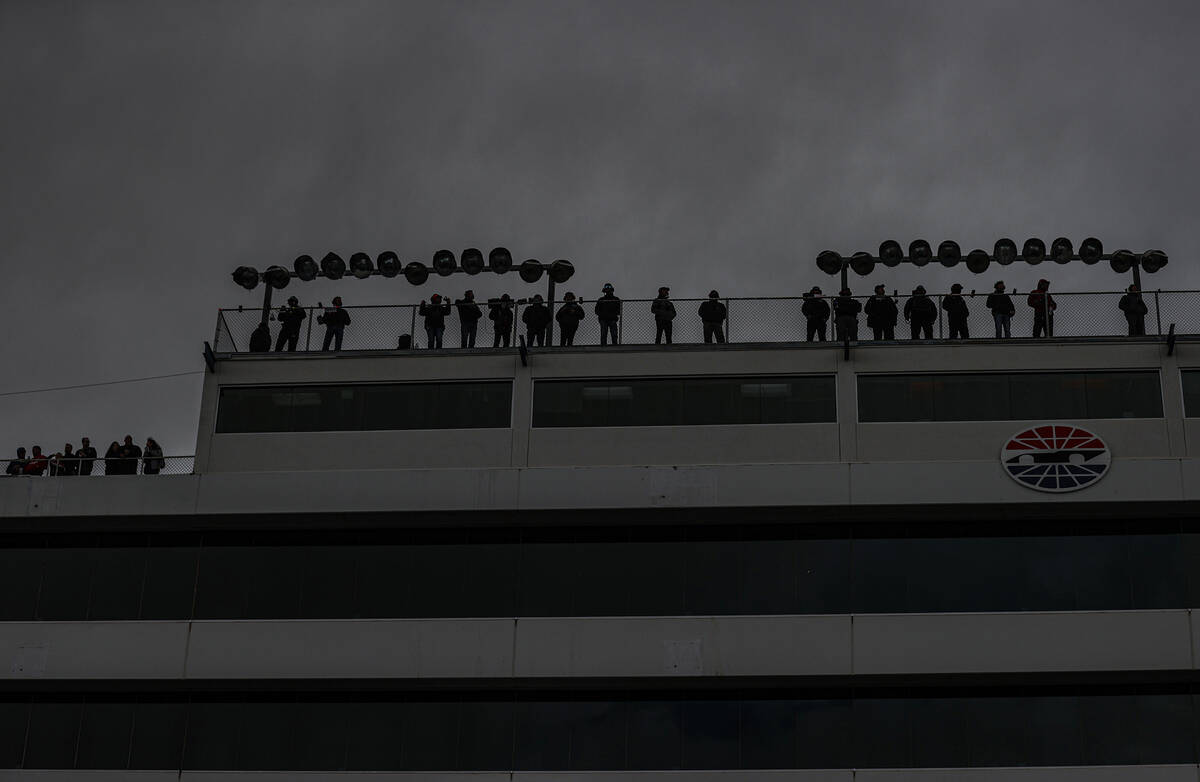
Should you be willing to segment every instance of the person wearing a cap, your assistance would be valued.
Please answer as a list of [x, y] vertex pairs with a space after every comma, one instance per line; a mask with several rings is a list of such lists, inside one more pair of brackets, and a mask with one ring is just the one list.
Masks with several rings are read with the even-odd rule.
[[494, 323], [494, 340], [493, 347], [510, 346], [514, 320], [512, 299], [506, 292], [499, 299], [489, 300], [489, 317]]
[[719, 292], [713, 289], [709, 294], [708, 299], [700, 305], [698, 313], [702, 321], [704, 343], [715, 343], [722, 344], [726, 342], [723, 330], [723, 324], [727, 317], [727, 307], [719, 299]]
[[306, 316], [304, 309], [300, 307], [297, 296], [290, 296], [287, 301], [287, 305], [280, 307], [276, 318], [282, 325], [274, 349], [277, 353], [283, 351], [285, 343], [289, 352], [296, 350], [302, 322]]
[[440, 295], [435, 293], [431, 296], [429, 304], [422, 300], [419, 306], [419, 313], [424, 319], [424, 326], [427, 336], [427, 349], [441, 349], [443, 345], [443, 338], [445, 326], [445, 316], [450, 314], [451, 308], [449, 301], [444, 301]]
[[1050, 283], [1047, 279], [1040, 279], [1036, 289], [1027, 296], [1027, 303], [1034, 311], [1033, 338], [1041, 336], [1053, 337], [1053, 317], [1057, 305], [1049, 291]]
[[472, 290], [467, 290], [461, 299], [455, 301], [460, 321], [460, 348], [474, 348], [475, 346], [478, 322], [482, 316], [482, 311], [475, 302], [475, 297]]
[[672, 344], [672, 322], [676, 315], [675, 307], [669, 298], [669, 287], [659, 287], [657, 298], [651, 303], [651, 312], [655, 320], [656, 330], [655, 344], [661, 344], [664, 337], [667, 344]]
[[607, 345], [610, 335], [613, 345], [619, 344], [618, 331], [618, 324], [621, 314], [621, 300], [615, 295], [612, 283], [606, 283], [602, 289], [602, 296], [597, 300], [594, 310], [599, 321], [601, 332], [601, 345]]
[[551, 313], [540, 294], [536, 294], [529, 305], [522, 311], [522, 321], [527, 327], [527, 346], [544, 346], [547, 329], [551, 321]]
[[951, 286], [951, 293], [943, 297], [941, 304], [942, 308], [947, 314], [949, 331], [948, 339], [969, 339], [968, 322], [968, 308], [965, 300], [961, 294], [963, 287], [960, 283], [956, 283]]
[[1015, 307], [1010, 297], [1006, 292], [1004, 281], [996, 281], [994, 291], [986, 298], [985, 305], [992, 313], [995, 325], [995, 339], [1011, 338], [1011, 319], [1015, 312]]
[[580, 323], [585, 316], [584, 310], [577, 301], [574, 292], [567, 292], [563, 298], [563, 303], [556, 314], [555, 319], [559, 326], [559, 346], [572, 346], [574, 338]]
[[324, 324], [326, 328], [322, 350], [329, 351], [332, 342], [334, 351], [341, 349], [342, 345], [344, 329], [351, 322], [347, 311], [342, 306], [342, 300], [340, 296], [334, 296], [330, 307], [325, 307], [322, 315], [317, 316], [318, 323]]
[[848, 288], [843, 288], [834, 302], [834, 315], [838, 341], [857, 341], [858, 331], [858, 314], [862, 309], [862, 305], [857, 299], [853, 298], [852, 291]]
[[867, 326], [872, 329], [874, 340], [895, 340], [895, 326], [898, 319], [898, 308], [894, 299], [886, 295], [885, 285], [875, 285], [873, 296], [869, 298], [864, 307], [864, 311], [867, 318]]
[[803, 295], [804, 301], [800, 309], [806, 319], [807, 329], [806, 341], [825, 341], [827, 337], [827, 326], [831, 312], [829, 303], [823, 298], [822, 291], [818, 286], [814, 286], [811, 290]]
[[922, 284], [913, 289], [911, 296], [905, 304], [903, 311], [904, 318], [911, 324], [911, 336], [912, 340], [925, 339], [932, 339], [932, 325], [937, 319], [937, 309], [935, 304], [927, 295], [927, 291]]
[[1128, 336], [1145, 336], [1145, 318], [1148, 312], [1148, 308], [1142, 297], [1139, 287], [1135, 284], [1131, 284], [1128, 288], [1126, 293], [1119, 301], [1119, 308], [1125, 315], [1128, 325]]

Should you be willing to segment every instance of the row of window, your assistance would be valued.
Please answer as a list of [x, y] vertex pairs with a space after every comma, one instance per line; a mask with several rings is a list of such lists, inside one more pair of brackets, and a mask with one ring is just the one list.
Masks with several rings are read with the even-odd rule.
[[[630, 378], [583, 380], [545, 380], [534, 383], [533, 427], [595, 427], [809, 423], [836, 423], [835, 379], [831, 376]], [[1158, 373], [1154, 371], [866, 375], [858, 377], [859, 421], [870, 422], [1053, 420], [1163, 417]], [[216, 432], [287, 432], [511, 427], [512, 388], [510, 381], [250, 387], [222, 388]], [[1184, 372], [1184, 388], [1189, 414], [1200, 415], [1200, 373]]]
[[910, 691], [891, 697], [829, 693], [714, 694], [698, 696], [626, 694], [541, 699], [535, 694], [474, 694], [441, 701], [427, 695], [410, 700], [394, 696], [276, 696], [269, 700], [179, 698], [40, 698], [0, 701], [0, 768], [270, 770], [577, 770], [756, 769], [1174, 764], [1196, 762], [1194, 743], [1198, 725], [1195, 698], [1185, 686], [1165, 689], [1006, 691], [947, 696], [937, 691]]
[[216, 534], [175, 543], [41, 547], [11, 544], [0, 550], [0, 620], [233, 619], [684, 615], [735, 615], [1158, 609], [1200, 606], [1200, 534], [1174, 532], [1073, 535], [1038, 534], [967, 537], [810, 537], [804, 526], [774, 525], [764, 528], [609, 528], [605, 529], [413, 531], [376, 537], [323, 533], [324, 543], [291, 543], [269, 535], [228, 539]]

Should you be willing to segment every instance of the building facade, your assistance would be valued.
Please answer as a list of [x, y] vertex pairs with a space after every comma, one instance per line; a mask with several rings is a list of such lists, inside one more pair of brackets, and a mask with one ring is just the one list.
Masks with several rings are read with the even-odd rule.
[[537, 350], [524, 363], [515, 351], [222, 355], [205, 381], [194, 475], [0, 480], [0, 648], [6, 656], [0, 723], [0, 779], [321, 779], [620, 780], [1157, 780], [1200, 780], [1195, 608], [1200, 602], [1200, 360], [1190, 342], [1089, 339], [939, 344], [809, 345], [652, 346]]

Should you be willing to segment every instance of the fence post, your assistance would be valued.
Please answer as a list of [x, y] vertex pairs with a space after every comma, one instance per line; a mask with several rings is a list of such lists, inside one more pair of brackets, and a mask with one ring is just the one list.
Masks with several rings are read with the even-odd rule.
[[943, 296], [939, 294], [937, 307], [938, 311], [938, 339], [944, 339], [943, 322], [943, 310], [942, 306], [943, 300]]
[[415, 321], [417, 309], [415, 305], [409, 305], [410, 309], [410, 348], [414, 350], [417, 346], [415, 340]]
[[1162, 326], [1160, 302], [1159, 294], [1161, 289], [1154, 290], [1155, 310], [1158, 336], [1162, 336]]
[[725, 334], [726, 343], [731, 342], [732, 305], [733, 299], [727, 299], [726, 302], [727, 313], [726, 311]]
[[315, 308], [309, 306], [308, 310], [307, 327], [305, 348], [305, 352], [311, 351], [311, 335], [314, 316]]

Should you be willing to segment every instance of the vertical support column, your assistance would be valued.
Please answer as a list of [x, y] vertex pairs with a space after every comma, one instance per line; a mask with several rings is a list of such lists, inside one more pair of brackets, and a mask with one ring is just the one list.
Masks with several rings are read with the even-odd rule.
[[268, 323], [271, 311], [272, 293], [273, 289], [271, 285], [267, 284], [263, 284], [265, 289], [261, 322], [264, 325]]
[[315, 308], [309, 306], [307, 321], [308, 321], [305, 346], [305, 352], [311, 351], [311, 335], [313, 322], [315, 315]]
[[555, 313], [554, 305], [555, 295], [555, 280], [547, 275], [548, 281], [547, 306], [550, 312], [550, 320], [546, 330], [546, 346], [552, 346], [554, 341]]
[[1157, 328], [1157, 335], [1163, 336], [1161, 313], [1159, 290], [1154, 291], [1155, 313]]

